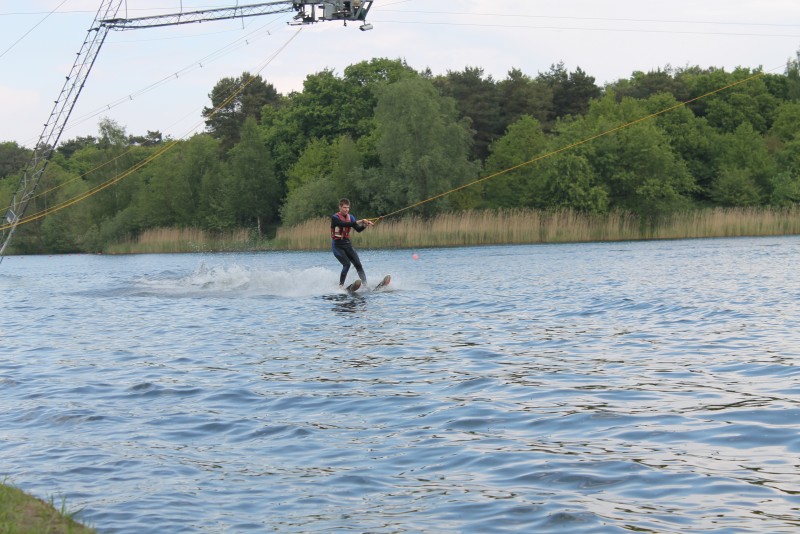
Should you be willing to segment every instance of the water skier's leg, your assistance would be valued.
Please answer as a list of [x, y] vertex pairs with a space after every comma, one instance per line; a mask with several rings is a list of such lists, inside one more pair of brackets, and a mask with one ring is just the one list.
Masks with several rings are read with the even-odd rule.
[[356, 251], [351, 246], [348, 251], [348, 256], [350, 260], [355, 267], [362, 282], [365, 286], [367, 283], [367, 278], [359, 257]]
[[341, 263], [343, 267], [340, 274], [340, 286], [343, 286], [346, 279], [347, 274], [351, 265], [351, 261], [350, 261], [346, 252], [342, 249], [338, 247], [334, 243], [332, 246], [333, 253], [337, 260]]

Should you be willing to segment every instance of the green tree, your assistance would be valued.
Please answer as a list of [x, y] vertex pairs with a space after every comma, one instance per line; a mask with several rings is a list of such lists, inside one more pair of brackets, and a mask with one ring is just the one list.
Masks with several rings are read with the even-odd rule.
[[785, 91], [783, 98], [787, 101], [795, 102], [800, 101], [800, 50], [795, 52], [795, 57], [787, 61], [787, 66], [785, 72], [785, 76], [786, 82], [785, 87]]
[[386, 58], [374, 58], [368, 61], [363, 61], [349, 66], [344, 69], [343, 82], [345, 86], [345, 94], [338, 106], [341, 111], [339, 126], [340, 130], [339, 134], [347, 135], [354, 140], [371, 133], [374, 127], [373, 115], [377, 101], [379, 88], [406, 78], [420, 76], [417, 72], [407, 65], [405, 61], [400, 59], [391, 60]]
[[330, 173], [335, 157], [335, 149], [333, 144], [325, 140], [317, 139], [312, 139], [298, 159], [287, 174], [287, 179], [286, 184], [287, 192], [291, 194], [297, 188], [320, 177]]
[[789, 171], [785, 171], [775, 175], [772, 181], [772, 191], [769, 203], [774, 206], [783, 207], [788, 207], [796, 205], [800, 202], [800, 173], [793, 173]]
[[532, 116], [543, 125], [553, 113], [553, 92], [551, 87], [533, 79], [526, 75], [520, 70], [515, 68], [509, 71], [506, 78], [497, 83], [499, 106], [500, 122], [505, 129], [524, 115]]
[[203, 198], [202, 186], [203, 178], [208, 173], [218, 171], [220, 164], [218, 155], [220, 143], [206, 134], [198, 134], [179, 144], [179, 149], [173, 154], [166, 154], [175, 158], [175, 164], [170, 173], [170, 166], [161, 165], [161, 175], [167, 179], [166, 194], [162, 199], [169, 205], [174, 216], [176, 224], [182, 227], [191, 226], [202, 226], [201, 215], [204, 207], [209, 201]]
[[201, 204], [198, 211], [198, 223], [203, 228], [214, 231], [219, 231], [234, 228], [236, 224], [235, 199], [237, 192], [227, 164], [218, 161], [204, 172], [201, 179]]
[[688, 90], [681, 78], [675, 77], [673, 68], [668, 66], [663, 69], [659, 68], [645, 73], [641, 71], [634, 71], [630, 78], [626, 80], [620, 80], [610, 85], [609, 89], [614, 91], [619, 100], [626, 97], [645, 99], [657, 94], [668, 93], [675, 99], [682, 102], [688, 100]]
[[291, 120], [295, 126], [297, 131], [302, 133], [305, 140], [316, 138], [330, 141], [341, 133], [341, 126], [343, 115], [343, 103], [347, 101], [349, 96], [347, 84], [330, 70], [325, 70], [319, 73], [307, 76], [304, 82], [302, 93], [293, 95], [290, 111]]
[[713, 67], [705, 69], [698, 66], [694, 66], [678, 69], [674, 77], [687, 88], [688, 94], [685, 101], [692, 101], [687, 105], [697, 117], [705, 117], [707, 113], [707, 105], [711, 102], [710, 97], [702, 98], [698, 98], [711, 93], [729, 85], [732, 81], [730, 75], [723, 69]]
[[212, 105], [203, 109], [202, 115], [205, 119], [208, 132], [214, 137], [220, 140], [223, 150], [227, 150], [239, 141], [240, 130], [247, 118], [254, 118], [257, 122], [261, 120], [262, 110], [267, 105], [275, 106], [280, 103], [281, 97], [273, 85], [264, 81], [260, 75], [253, 76], [245, 71], [240, 77], [234, 78], [227, 77], [220, 80], [214, 87], [209, 95]]
[[336, 196], [332, 192], [333, 188], [330, 176], [321, 176], [301, 185], [289, 194], [280, 209], [282, 222], [286, 225], [295, 225], [308, 219], [324, 215], [335, 210], [336, 202]]
[[788, 171], [794, 174], [800, 172], [800, 136], [795, 136], [794, 138], [783, 145], [780, 151], [776, 156], [776, 161], [780, 171]]
[[[772, 123], [774, 110], [779, 101], [770, 93], [763, 76], [752, 78], [760, 73], [755, 70], [737, 68], [731, 73], [727, 73], [722, 69], [711, 69], [707, 71], [688, 71], [680, 76], [688, 88], [690, 98], [705, 97], [691, 103], [690, 108], [699, 116], [706, 117], [711, 126], [725, 132], [732, 132], [742, 123], [747, 122], [757, 131], [763, 134], [768, 131]], [[744, 80], [748, 81], [734, 86], [730, 85]]]
[[[91, 249], [87, 240], [87, 232], [92, 226], [88, 212], [80, 207], [69, 207], [48, 215], [41, 221], [41, 236], [43, 247], [42, 252], [59, 253], [68, 253], [92, 251], [98, 250], [97, 248]], [[76, 198], [85, 193], [88, 188], [86, 182], [74, 174], [64, 169], [57, 163], [51, 162], [46, 172], [46, 181], [41, 191], [47, 191], [47, 205], [57, 205]]]
[[[696, 200], [703, 201], [709, 200], [708, 192], [712, 182], [719, 172], [717, 164], [722, 143], [719, 132], [710, 126], [705, 118], [696, 116], [687, 106], [681, 106], [671, 93], [656, 93], [643, 102], [647, 114], [658, 114], [654, 119], [657, 126], [665, 133], [675, 155], [683, 161], [697, 186], [692, 195]], [[671, 111], [663, 113], [667, 108]]]
[[142, 229], [146, 228], [170, 226], [187, 227], [196, 226], [203, 227], [203, 213], [210, 201], [203, 194], [202, 181], [208, 171], [218, 172], [219, 166], [218, 148], [219, 142], [206, 134], [197, 134], [185, 141], [179, 142], [171, 149], [139, 171], [138, 179], [142, 184], [140, 192], [135, 201], [139, 221]]
[[341, 135], [346, 135], [355, 140], [370, 135], [374, 128], [373, 116], [379, 88], [407, 77], [419, 77], [417, 73], [406, 65], [404, 61], [376, 58], [369, 61], [360, 62], [345, 68], [343, 79], [338, 77], [330, 69], [308, 76], [304, 82], [302, 91], [289, 94], [283, 105], [265, 108], [261, 123], [265, 129], [265, 141], [275, 160], [276, 173], [281, 183], [287, 179], [287, 173], [304, 151], [308, 142], [316, 139], [330, 144]]
[[761, 195], [758, 187], [753, 179], [750, 171], [742, 168], [723, 168], [712, 184], [710, 194], [712, 199], [721, 206], [754, 206], [759, 204], [761, 200]]
[[595, 83], [595, 78], [582, 71], [578, 66], [574, 72], [568, 73], [562, 61], [556, 65], [551, 65], [550, 71], [539, 75], [537, 79], [549, 86], [553, 93], [553, 114], [551, 120], [562, 117], [583, 115], [588, 111], [591, 100], [601, 97], [601, 90]]
[[97, 145], [98, 141], [94, 136], [87, 136], [83, 137], [77, 137], [66, 141], [59, 144], [57, 148], [57, 153], [68, 159], [72, 157], [77, 151], [88, 146], [93, 146]]
[[467, 67], [462, 71], [448, 71], [446, 76], [434, 78], [434, 83], [443, 95], [454, 99], [462, 117], [468, 119], [474, 132], [474, 138], [472, 158], [482, 160], [488, 155], [488, 147], [493, 140], [501, 136], [505, 126], [501, 119], [499, 94], [495, 83], [491, 76], [485, 77], [483, 69], [476, 67]]
[[599, 185], [596, 175], [584, 155], [572, 154], [561, 154], [543, 163], [542, 174], [544, 185], [544, 189], [541, 201], [542, 207], [553, 208], [565, 208], [583, 212], [598, 213], [603, 213], [608, 210], [609, 202], [609, 195], [605, 188]]
[[331, 144], [318, 140], [310, 144], [290, 173], [298, 178], [289, 191], [285, 202], [281, 208], [281, 217], [284, 224], [295, 224], [310, 218], [329, 213], [336, 208], [338, 199], [347, 196], [355, 205], [362, 206], [359, 183], [363, 172], [360, 155], [355, 143], [348, 136], [342, 136]]
[[343, 110], [353, 108], [345, 104], [350, 98], [350, 88], [329, 69], [306, 77], [303, 91], [290, 94], [284, 106], [264, 108], [262, 120], [265, 136], [265, 143], [274, 159], [274, 166], [279, 183], [285, 183], [288, 171], [295, 163], [311, 140], [317, 139], [329, 142], [342, 134], [344, 124], [353, 125], [359, 121], [344, 120]]
[[129, 142], [125, 127], [112, 119], [104, 118], [99, 121], [98, 125], [99, 133], [98, 144], [101, 149], [105, 149], [112, 148], [121, 149], [128, 146]]
[[[117, 182], [85, 201], [90, 208], [94, 230], [90, 235], [92, 239], [84, 239], [90, 250], [101, 250], [103, 246], [138, 232], [144, 224], [136, 201], [141, 195], [143, 170], [131, 171], [134, 166], [150, 158], [155, 150], [151, 147], [135, 146], [129, 148], [123, 153], [114, 157], [105, 168], [101, 168], [89, 175], [92, 183], [97, 183], [100, 178], [106, 178], [104, 185], [110, 180], [118, 180]], [[94, 173], [100, 173], [102, 176], [94, 177]]]
[[[440, 96], [430, 81], [419, 78], [403, 79], [384, 87], [380, 94], [376, 112], [375, 146], [381, 162], [380, 172], [369, 175], [374, 195], [370, 201], [385, 201], [388, 207], [396, 209], [426, 200], [476, 176], [477, 167], [469, 161], [470, 137], [468, 128], [464, 121], [460, 120], [453, 99]], [[437, 209], [446, 208], [452, 200], [446, 197], [434, 206], [428, 202], [419, 209], [424, 214], [431, 214]]]
[[[529, 164], [490, 179], [483, 183], [483, 207], [491, 208], [543, 207], [545, 185], [540, 164]], [[485, 174], [491, 175], [523, 164], [546, 152], [547, 142], [539, 121], [529, 116], [524, 116], [509, 126], [505, 135], [490, 145], [490, 153], [485, 166]]]
[[240, 221], [245, 224], [255, 223], [259, 237], [263, 235], [266, 224], [277, 221], [279, 217], [278, 207], [282, 196], [275, 175], [270, 154], [262, 141], [258, 125], [253, 117], [249, 117], [245, 121], [241, 131], [240, 141], [230, 150], [230, 169], [237, 200], [236, 210]]
[[598, 184], [593, 170], [584, 156], [570, 153], [547, 157], [533, 163], [525, 164], [548, 153], [550, 141], [544, 135], [541, 124], [531, 117], [525, 116], [509, 127], [505, 136], [494, 143], [491, 148], [491, 154], [486, 163], [486, 173], [490, 174], [523, 165], [507, 174], [492, 178], [484, 184], [484, 200], [486, 207], [503, 208], [531, 207], [539, 209], [566, 208], [591, 212], [604, 212], [608, 206], [608, 193]]
[[150, 131], [148, 130], [146, 135], [142, 136], [130, 136], [129, 140], [129, 144], [133, 145], [150, 146], [155, 146], [160, 144], [164, 141], [162, 133], [158, 131]]
[[[737, 169], [743, 171], [743, 176], [747, 176], [747, 180], [752, 179], [763, 201], [765, 201], [771, 196], [772, 180], [777, 170], [776, 162], [770, 154], [764, 139], [752, 126], [749, 122], [744, 122], [731, 133], [722, 134], [719, 138], [718, 158], [716, 163], [720, 175], [731, 172]], [[745, 179], [737, 178], [736, 183], [740, 183]]]
[[117, 179], [147, 157], [152, 152], [152, 148], [140, 147], [132, 147], [128, 145], [129, 139], [124, 128], [113, 120], [103, 119], [99, 124], [98, 144], [94, 145], [87, 145], [75, 152], [67, 162], [68, 170], [77, 173], [89, 188], [100, 188], [99, 192], [82, 201], [81, 208], [87, 211], [89, 224], [93, 227], [97, 240], [91, 243], [91, 247], [101, 247], [103, 239], [110, 239], [118, 235], [117, 227], [110, 225], [116, 215], [129, 206], [136, 193], [139, 184], [133, 176], [120, 180], [112, 186], [108, 186], [109, 182]]
[[790, 141], [800, 135], [800, 101], [784, 103], [776, 108], [775, 113], [775, 119], [770, 132], [783, 142]]
[[780, 74], [766, 74], [762, 77], [771, 95], [782, 102], [796, 102], [800, 101], [800, 50], [798, 50], [793, 58], [791, 58], [787, 61], [784, 73]]
[[7, 177], [14, 175], [21, 171], [27, 164], [31, 156], [31, 151], [20, 146], [15, 142], [2, 142], [0, 145], [0, 180]]
[[696, 186], [683, 161], [673, 151], [664, 132], [652, 121], [647, 121], [615, 131], [612, 135], [606, 133], [647, 115], [646, 107], [636, 99], [625, 98], [618, 102], [612, 91], [601, 99], [593, 102], [588, 113], [585, 117], [559, 123], [557, 130], [561, 138], [557, 146], [563, 146], [601, 134], [606, 134], [576, 148], [575, 153], [583, 155], [591, 165], [598, 184], [608, 191], [609, 207], [637, 213], [652, 218], [686, 207]]
[[796, 135], [793, 139], [784, 144], [777, 156], [777, 164], [778, 168], [772, 180], [772, 192], [770, 198], [770, 204], [784, 207], [794, 205], [800, 202], [800, 135]]

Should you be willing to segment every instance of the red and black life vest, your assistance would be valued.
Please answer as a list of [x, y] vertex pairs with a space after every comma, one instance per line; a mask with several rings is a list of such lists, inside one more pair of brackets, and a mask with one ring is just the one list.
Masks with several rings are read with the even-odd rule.
[[[331, 238], [334, 240], [349, 239], [351, 227], [331, 225]], [[334, 216], [343, 221], [348, 222], [352, 222], [355, 220], [353, 215], [351, 214], [348, 215], [348, 219], [343, 218], [340, 212], [337, 212]]]

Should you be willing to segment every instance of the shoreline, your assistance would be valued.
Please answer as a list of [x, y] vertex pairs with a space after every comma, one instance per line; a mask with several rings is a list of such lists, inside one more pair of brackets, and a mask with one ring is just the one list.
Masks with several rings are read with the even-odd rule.
[[63, 502], [60, 510], [54, 506], [52, 498], [49, 503], [22, 490], [6, 482], [1, 482], [0, 487], [0, 532], [68, 532], [72, 534], [97, 534], [96, 530], [77, 521], [74, 516], [79, 512], [67, 512]]
[[[490, 210], [447, 213], [428, 219], [413, 217], [382, 222], [355, 237], [359, 249], [387, 250], [528, 244], [591, 243], [747, 237], [770, 237], [800, 235], [800, 205], [789, 208], [717, 208], [678, 213], [650, 222], [629, 213], [588, 214], [571, 211], [545, 212], [534, 210]], [[204, 253], [238, 253], [280, 251], [326, 251], [330, 249], [330, 239], [327, 232], [328, 218], [322, 217], [293, 226], [277, 228], [272, 238], [255, 238], [250, 230], [243, 229], [214, 233], [195, 228], [154, 228], [107, 246], [99, 251], [75, 250], [71, 251], [18, 253], [12, 250], [9, 256], [30, 256], [84, 254], [107, 255]]]
[[[610, 242], [706, 238], [800, 235], [800, 205], [786, 209], [742, 208], [717, 208], [678, 213], [650, 222], [632, 214], [620, 212], [600, 215], [582, 213], [569, 210], [546, 212], [535, 210], [490, 210], [447, 213], [428, 219], [412, 217], [382, 222], [356, 236], [359, 249], [390, 249], [445, 248], [468, 246], [526, 244]], [[253, 239], [245, 229], [217, 236], [197, 229], [155, 229], [146, 231], [134, 238], [105, 247], [104, 254], [149, 253], [295, 251], [326, 251], [331, 247], [327, 229], [329, 219], [322, 217], [289, 227], [279, 227], [273, 239]]]

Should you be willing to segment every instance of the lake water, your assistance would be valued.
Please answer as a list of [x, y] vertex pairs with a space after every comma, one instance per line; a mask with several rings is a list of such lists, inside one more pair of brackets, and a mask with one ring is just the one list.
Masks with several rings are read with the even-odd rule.
[[5, 300], [0, 323], [0, 475], [26, 491], [82, 511], [78, 517], [105, 532], [727, 532], [798, 532], [800, 521], [800, 237], [783, 237], [380, 251], [360, 250], [372, 285], [386, 272], [395, 276], [389, 291], [349, 296], [337, 290], [338, 264], [329, 252], [184, 255], [9, 257], [0, 266], [0, 289]]

